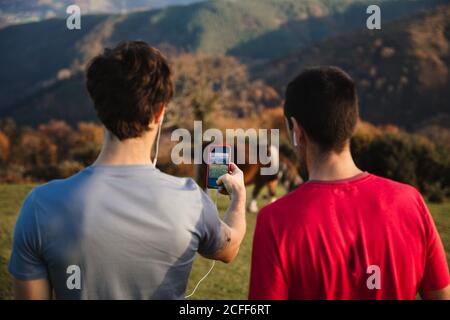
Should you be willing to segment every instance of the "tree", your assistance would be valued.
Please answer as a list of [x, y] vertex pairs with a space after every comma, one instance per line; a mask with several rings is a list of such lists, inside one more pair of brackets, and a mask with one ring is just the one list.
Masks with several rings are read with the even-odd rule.
[[405, 135], [388, 134], [377, 136], [369, 145], [366, 154], [361, 156], [363, 162], [370, 171], [376, 174], [402, 182], [418, 186], [418, 183], [416, 173], [415, 159], [413, 157], [411, 140]]
[[58, 159], [62, 160], [68, 158], [70, 150], [73, 146], [74, 142], [73, 129], [65, 122], [61, 120], [51, 120], [50, 122], [43, 124], [39, 125], [38, 129], [39, 133], [45, 136], [53, 143], [57, 146], [58, 150]]
[[0, 164], [4, 164], [8, 159], [10, 149], [10, 145], [8, 137], [1, 131], [0, 132]]
[[243, 118], [266, 107], [275, 107], [280, 105], [281, 99], [276, 91], [261, 81], [251, 81], [247, 68], [236, 59], [222, 55], [190, 54], [181, 54], [173, 60], [175, 75], [176, 95], [169, 111], [171, 120], [184, 127], [189, 127], [189, 121], [196, 120], [202, 121], [205, 128], [217, 125], [218, 119], [229, 117]]
[[74, 145], [70, 152], [70, 157], [74, 160], [86, 166], [94, 162], [100, 151], [101, 146], [103, 139], [103, 129], [99, 124], [84, 122], [78, 123], [78, 129], [74, 136]]

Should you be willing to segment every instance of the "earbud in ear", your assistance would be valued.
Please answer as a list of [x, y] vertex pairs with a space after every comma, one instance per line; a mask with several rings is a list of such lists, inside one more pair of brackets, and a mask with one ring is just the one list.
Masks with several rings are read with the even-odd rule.
[[298, 145], [295, 130], [293, 133], [293, 145], [297, 147]]

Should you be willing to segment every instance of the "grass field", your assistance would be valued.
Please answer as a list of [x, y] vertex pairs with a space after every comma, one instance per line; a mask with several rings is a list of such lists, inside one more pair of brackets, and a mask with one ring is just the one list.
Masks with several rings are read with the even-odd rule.
[[[218, 262], [212, 272], [207, 279], [203, 281], [192, 299], [246, 299], [248, 287], [251, 250], [251, 242], [256, 218], [255, 214], [247, 214], [248, 230], [240, 251], [239, 255], [233, 263], [226, 265]], [[25, 196], [31, 189], [33, 185], [0, 185], [0, 299], [12, 299], [11, 283], [7, 268], [7, 263], [9, 258], [11, 245], [12, 232], [17, 213]], [[443, 204], [430, 204], [429, 207], [432, 213], [445, 246], [448, 260], [450, 256], [450, 201]], [[211, 261], [198, 256], [193, 267], [188, 286], [187, 293], [190, 293], [199, 279], [208, 271], [211, 265]], [[227, 197], [223, 196], [219, 196], [218, 204], [221, 212], [223, 212], [227, 203]], [[260, 206], [265, 202], [262, 198], [258, 200]], [[280, 195], [283, 190], [279, 190]]]

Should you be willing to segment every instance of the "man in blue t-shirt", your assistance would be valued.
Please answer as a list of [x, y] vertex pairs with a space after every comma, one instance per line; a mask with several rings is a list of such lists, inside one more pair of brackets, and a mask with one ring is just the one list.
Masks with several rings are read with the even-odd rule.
[[58, 299], [183, 299], [189, 275], [196, 251], [208, 258], [229, 263], [235, 258], [245, 233], [245, 190], [242, 172], [232, 163], [232, 172], [219, 178], [222, 192], [231, 194], [231, 202], [222, 222], [219, 218], [216, 207], [192, 179], [172, 177], [157, 170], [149, 157], [153, 144], [158, 138], [165, 108], [173, 93], [170, 69], [164, 57], [155, 49], [140, 40], [122, 43], [94, 58], [87, 68], [87, 87], [99, 118], [105, 127], [105, 137], [101, 152], [94, 164], [68, 179], [53, 181], [33, 189], [25, 200], [16, 224], [9, 270], [13, 276], [15, 296], [19, 299], [49, 299], [53, 296]]

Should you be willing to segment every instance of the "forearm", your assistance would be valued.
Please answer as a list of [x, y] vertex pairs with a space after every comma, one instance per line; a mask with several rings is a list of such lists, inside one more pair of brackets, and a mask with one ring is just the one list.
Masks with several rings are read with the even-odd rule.
[[237, 254], [241, 243], [245, 235], [246, 229], [245, 206], [245, 196], [243, 197], [238, 197], [232, 198], [231, 204], [224, 214], [224, 221], [222, 221], [222, 226], [221, 230], [222, 236], [222, 243], [221, 247], [214, 255], [209, 257], [227, 263], [233, 261]]
[[233, 196], [229, 207], [226, 211], [224, 215], [224, 223], [230, 228], [232, 235], [232, 241], [240, 244], [245, 236], [246, 228], [246, 218], [245, 214], [246, 198], [245, 193], [241, 193], [240, 195]]
[[226, 174], [218, 178], [219, 192], [230, 195], [231, 199], [230, 205], [224, 215], [224, 220], [222, 221], [221, 232], [222, 240], [221, 247], [212, 258], [228, 263], [232, 261], [236, 256], [239, 250], [240, 245], [245, 235], [246, 229], [246, 218], [245, 214], [246, 198], [246, 193], [243, 176], [243, 172], [234, 164], [230, 163], [231, 170], [229, 174]]

